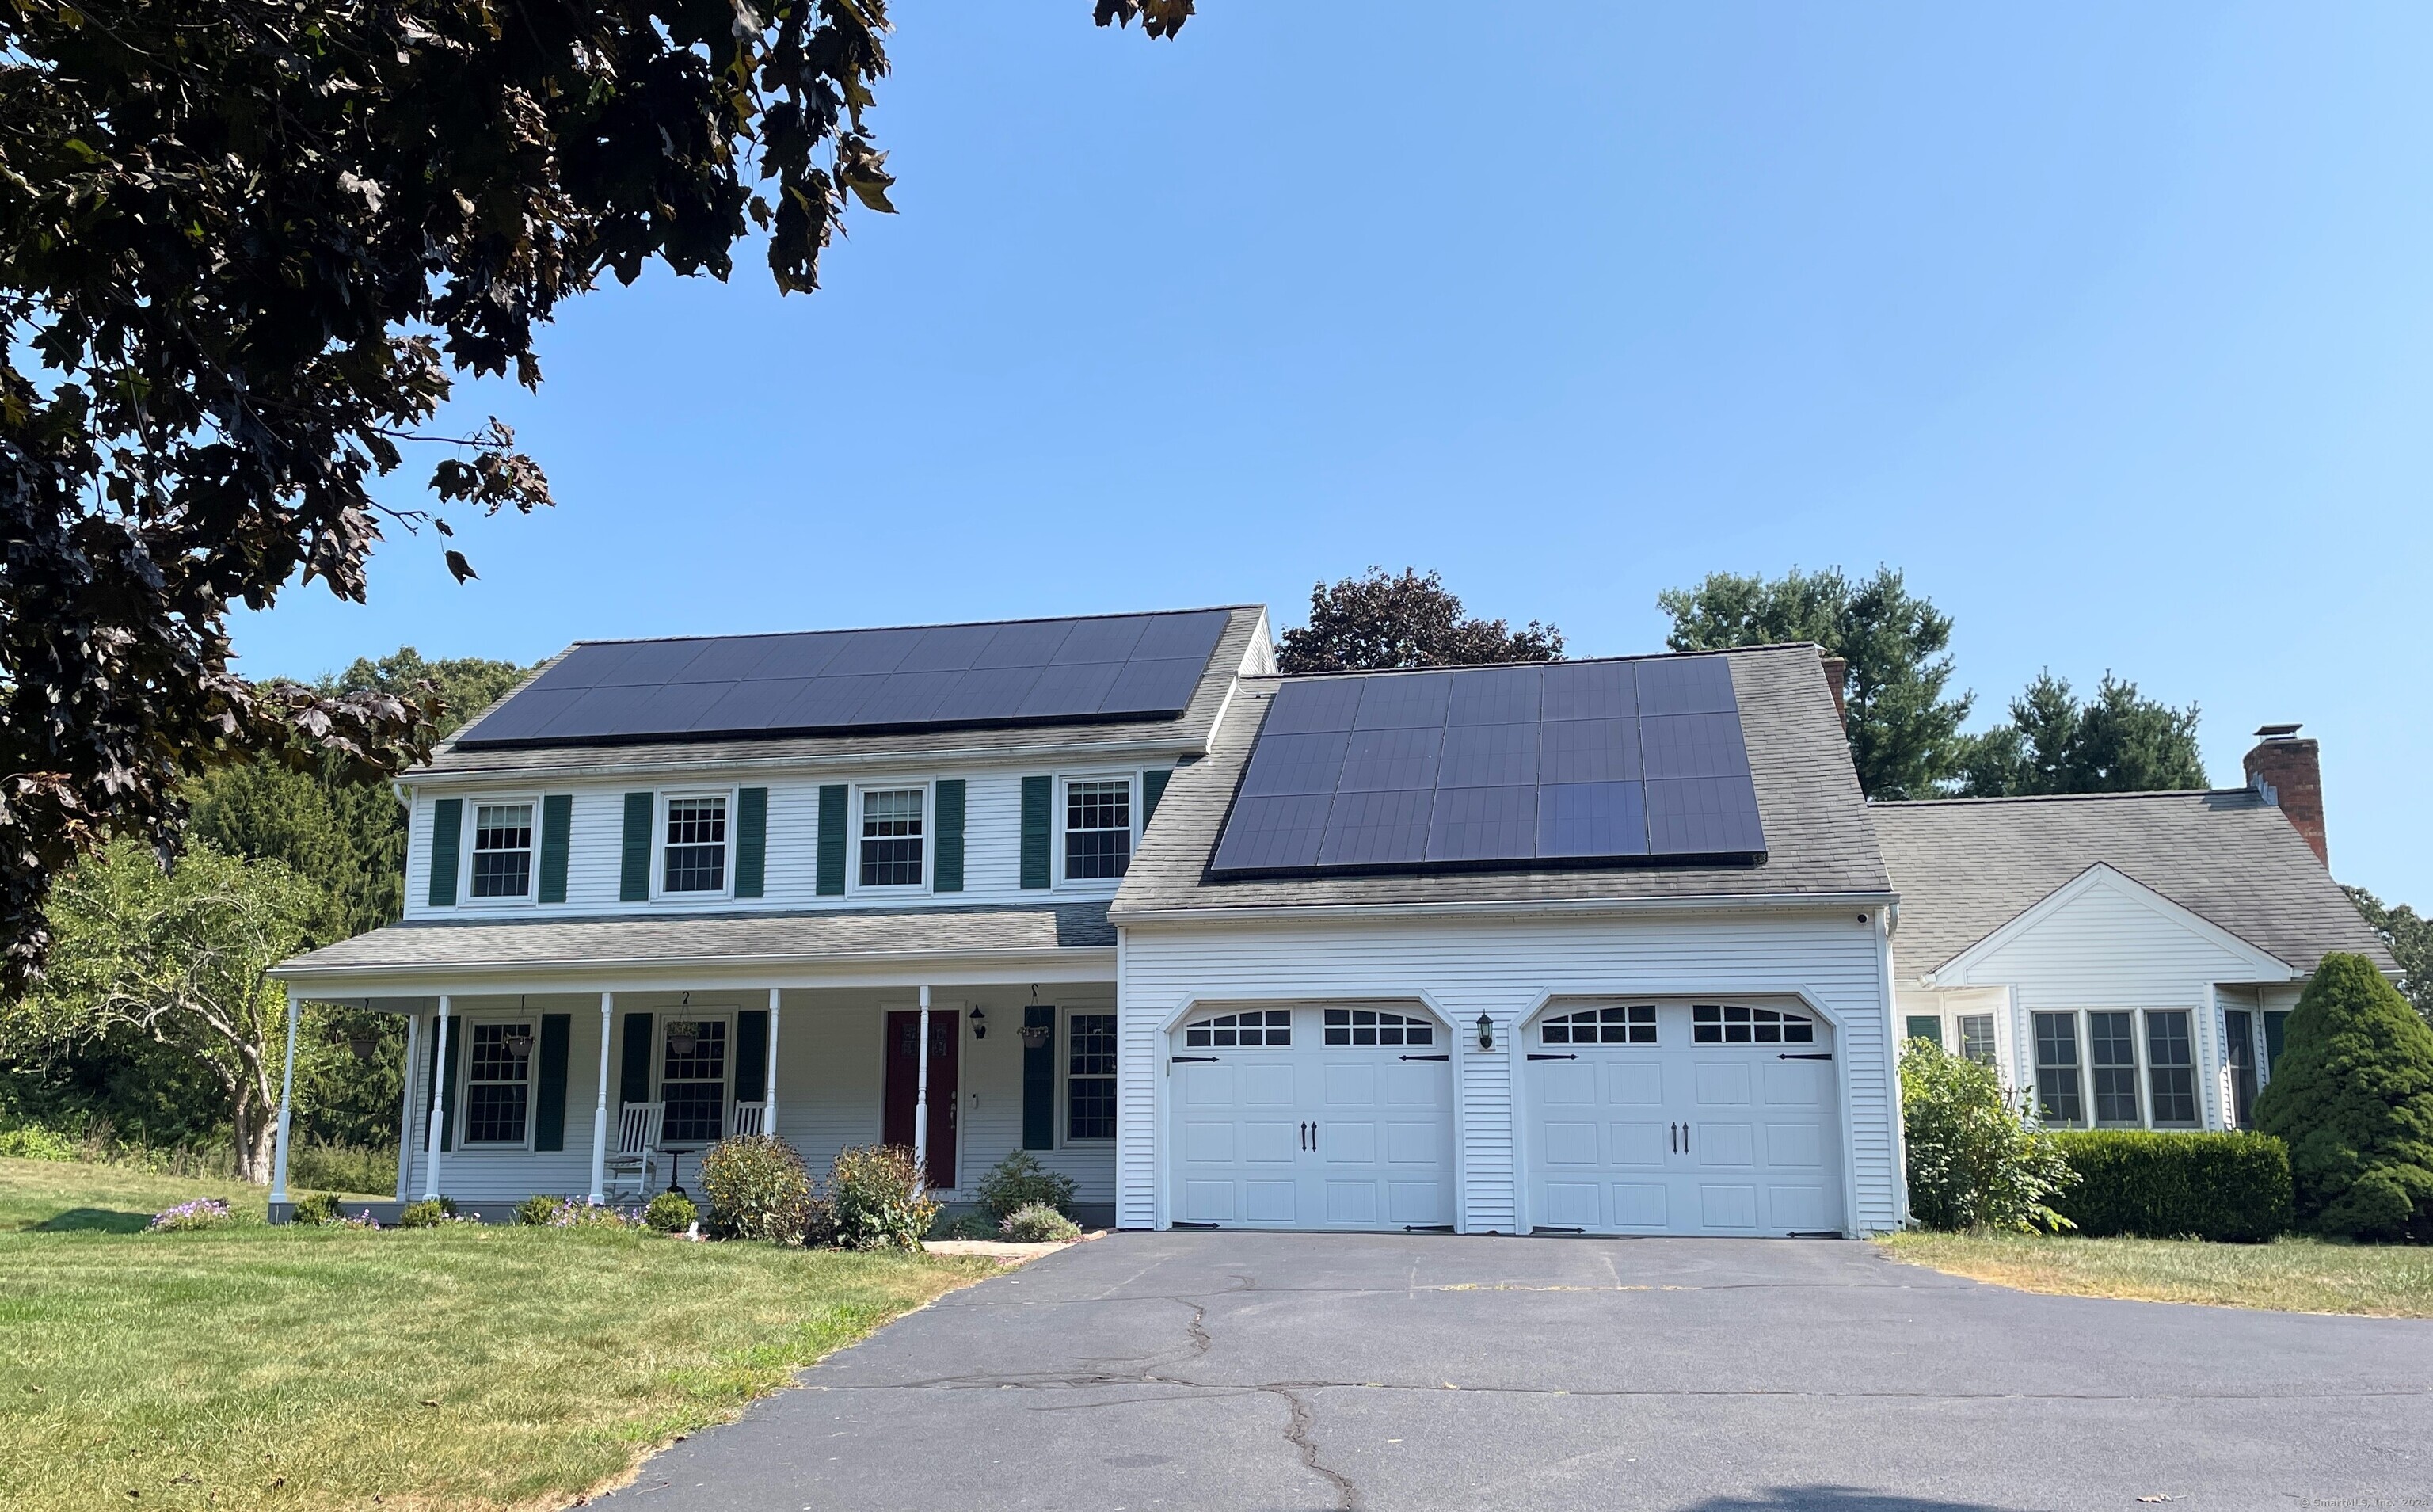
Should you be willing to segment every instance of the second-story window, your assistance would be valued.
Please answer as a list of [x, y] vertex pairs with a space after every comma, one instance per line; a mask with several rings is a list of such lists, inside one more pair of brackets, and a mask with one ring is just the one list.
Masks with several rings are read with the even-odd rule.
[[867, 790], [863, 795], [859, 880], [862, 887], [919, 886], [923, 879], [923, 827], [924, 790], [914, 789]]
[[532, 871], [533, 806], [529, 804], [477, 805], [469, 892], [473, 898], [521, 898], [529, 895]]
[[723, 796], [674, 798], [668, 800], [662, 891], [669, 893], [720, 892], [726, 886], [726, 800]]
[[1120, 878], [1127, 873], [1131, 844], [1131, 785], [1128, 779], [1106, 781], [1074, 781], [1067, 784], [1067, 823], [1065, 836], [1065, 875], [1068, 880]]

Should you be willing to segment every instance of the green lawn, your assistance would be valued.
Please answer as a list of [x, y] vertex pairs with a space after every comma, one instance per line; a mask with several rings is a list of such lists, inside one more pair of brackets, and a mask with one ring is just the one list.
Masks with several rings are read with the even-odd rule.
[[1879, 1240], [1899, 1260], [2022, 1290], [2288, 1311], [2433, 1318], [2433, 1248], [2397, 1246], [2360, 1246], [2288, 1237], [2266, 1245], [2233, 1245], [2196, 1241], [1907, 1232]]
[[162, 1236], [125, 1232], [162, 1207], [204, 1195], [262, 1211], [258, 1191], [88, 1165], [0, 1160], [0, 1504], [12, 1508], [263, 1507], [552, 1505], [628, 1473], [644, 1453], [676, 1436], [728, 1418], [806, 1363], [995, 1267], [984, 1261], [805, 1251], [628, 1233], [465, 1226], [405, 1232], [241, 1228]]

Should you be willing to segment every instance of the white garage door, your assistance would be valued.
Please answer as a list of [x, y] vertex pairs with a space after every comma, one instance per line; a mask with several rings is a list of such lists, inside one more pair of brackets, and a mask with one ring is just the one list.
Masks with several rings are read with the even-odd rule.
[[1450, 1227], [1454, 1221], [1454, 1132], [1450, 1035], [1416, 1010], [1316, 1005], [1196, 1015], [1170, 1036], [1173, 1221], [1183, 1224], [1285, 1229], [1396, 1230]]
[[1535, 1229], [1624, 1233], [1772, 1234], [1839, 1232], [1846, 1229], [1841, 1172], [1841, 1128], [1830, 1027], [1797, 1010], [1719, 1003], [1606, 1006], [1552, 1011], [1524, 1031], [1529, 1219]]

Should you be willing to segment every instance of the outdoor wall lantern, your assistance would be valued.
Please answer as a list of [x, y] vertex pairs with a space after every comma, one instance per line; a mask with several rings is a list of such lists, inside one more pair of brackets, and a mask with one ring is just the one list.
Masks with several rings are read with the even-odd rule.
[[1493, 1023], [1489, 1014], [1482, 1012], [1476, 1022], [1479, 1048], [1483, 1051], [1491, 1049], [1493, 1045]]
[[977, 1041], [984, 1040], [986, 1032], [986, 1017], [984, 1008], [976, 1005], [969, 1015], [973, 1039]]

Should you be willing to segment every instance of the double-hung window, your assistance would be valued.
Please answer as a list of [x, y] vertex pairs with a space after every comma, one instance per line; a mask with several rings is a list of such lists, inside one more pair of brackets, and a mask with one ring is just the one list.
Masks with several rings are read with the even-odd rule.
[[670, 1143], [712, 1144], [723, 1136], [723, 1116], [728, 1062], [728, 1024], [722, 1018], [695, 1020], [677, 1019], [669, 1022], [662, 1045], [661, 1095], [664, 1107], [662, 1138]]
[[2047, 1123], [2075, 1126], [2083, 1121], [2076, 1015], [2068, 1012], [2037, 1012], [2033, 1016], [2038, 1114]]
[[1066, 785], [1066, 818], [1064, 846], [1064, 876], [1068, 881], [1122, 878], [1128, 870], [1132, 838], [1130, 779], [1109, 780], [1070, 780]]
[[1962, 1014], [1957, 1021], [1960, 1053], [1963, 1058], [1990, 1068], [1997, 1066], [1994, 1014]]
[[2087, 1013], [2091, 1078], [2095, 1107], [2095, 1120], [2099, 1125], [2135, 1126], [2140, 1119], [2134, 1015], [2127, 1011], [2099, 1011]]
[[519, 899], [531, 895], [534, 807], [531, 803], [476, 804], [469, 892], [475, 899]]
[[520, 1145], [525, 1141], [534, 1039], [530, 1022], [477, 1022], [469, 1026], [467, 1085], [465, 1098], [465, 1138], [468, 1145]]
[[864, 888], [918, 887], [923, 883], [924, 811], [926, 790], [920, 788], [870, 790], [863, 792], [859, 861], [859, 885]]
[[1075, 1013], [1068, 1016], [1068, 1062], [1066, 1097], [1066, 1140], [1113, 1140], [1115, 1128], [1116, 1015], [1110, 1013]]
[[2195, 1126], [2199, 1120], [2189, 1011], [2184, 1010], [2146, 1011], [2150, 1106], [2154, 1125]]
[[727, 825], [727, 798], [723, 795], [669, 798], [667, 805], [662, 867], [662, 892], [668, 893], [723, 892], [726, 886]]

